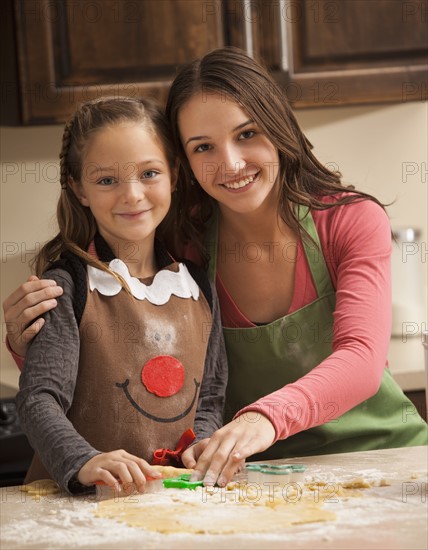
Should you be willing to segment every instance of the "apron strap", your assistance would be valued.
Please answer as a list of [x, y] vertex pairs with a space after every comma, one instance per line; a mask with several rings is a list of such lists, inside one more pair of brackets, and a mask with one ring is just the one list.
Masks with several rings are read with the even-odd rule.
[[300, 205], [296, 206], [298, 218], [302, 226], [313, 240], [313, 242], [306, 239], [301, 240], [303, 245], [306, 257], [318, 297], [324, 296], [335, 292], [331, 280], [322, 249], [318, 234], [309, 207]]

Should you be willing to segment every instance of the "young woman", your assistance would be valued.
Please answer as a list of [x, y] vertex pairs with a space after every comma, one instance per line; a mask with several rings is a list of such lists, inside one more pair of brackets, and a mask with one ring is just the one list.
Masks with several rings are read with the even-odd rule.
[[158, 476], [149, 464], [179, 463], [181, 454], [195, 438], [193, 427], [199, 439], [208, 438], [222, 423], [227, 366], [215, 293], [204, 272], [191, 264], [176, 262], [154, 236], [168, 213], [176, 180], [175, 157], [163, 113], [149, 101], [124, 98], [105, 98], [81, 105], [65, 127], [61, 155], [61, 192], [57, 212], [59, 234], [45, 245], [36, 258], [36, 272], [54, 280], [64, 289], [58, 307], [45, 315], [45, 326], [29, 348], [21, 375], [17, 402], [20, 422], [36, 452], [26, 481], [52, 476], [64, 488], [72, 493], [92, 490], [96, 480], [113, 486], [120, 481], [143, 492], [147, 475]]
[[[228, 48], [213, 51], [180, 71], [172, 85], [166, 109], [181, 162], [170, 225], [165, 233], [168, 243], [176, 248], [185, 245], [186, 255], [206, 265], [210, 276], [215, 281], [219, 295], [229, 366], [229, 380], [226, 399], [226, 425], [209, 438], [189, 448], [182, 457], [187, 467], [194, 467], [207, 482], [225, 483], [233, 474], [239, 461], [250, 456], [265, 459], [424, 444], [428, 441], [426, 423], [416, 414], [405, 414], [410, 404], [386, 368], [391, 322], [390, 271], [391, 238], [390, 225], [382, 205], [375, 198], [342, 185], [340, 176], [318, 163], [281, 90], [262, 66], [237, 49]], [[30, 281], [13, 293], [5, 304], [7, 321], [30, 324], [30, 329], [15, 331], [12, 344], [16, 351], [24, 351], [36, 315], [54, 306], [43, 299], [52, 295], [53, 287], [42, 287], [38, 281]]]

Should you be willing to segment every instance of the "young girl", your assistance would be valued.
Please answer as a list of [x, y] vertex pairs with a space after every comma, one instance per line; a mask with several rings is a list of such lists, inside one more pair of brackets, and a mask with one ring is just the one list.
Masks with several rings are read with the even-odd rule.
[[[262, 66], [239, 50], [227, 47], [210, 53], [181, 70], [172, 85], [166, 107], [181, 165], [170, 224], [165, 233], [178, 247], [187, 241], [187, 255], [207, 264], [210, 277], [217, 283], [229, 364], [229, 380], [226, 398], [226, 425], [210, 437], [187, 449], [182, 458], [186, 466], [195, 468], [206, 481], [224, 483], [233, 475], [239, 460], [253, 455], [265, 459], [427, 444], [427, 427], [386, 369], [391, 321], [390, 260], [392, 231], [382, 205], [375, 198], [342, 185], [339, 173], [330, 172], [316, 160], [281, 90]], [[14, 351], [23, 352], [34, 328], [35, 313], [51, 309], [54, 288], [33, 279], [21, 287], [5, 303], [7, 319], [16, 328], [24, 324], [29, 328], [12, 333]]]
[[27, 476], [26, 482], [50, 476], [72, 494], [92, 489], [97, 480], [113, 486], [118, 480], [144, 491], [145, 476], [160, 476], [148, 463], [167, 464], [169, 460], [178, 462], [182, 452], [194, 439], [193, 426], [199, 439], [209, 437], [222, 423], [223, 404], [227, 370], [215, 294], [203, 272], [190, 264], [176, 263], [155, 237], [156, 231], [167, 215], [176, 181], [175, 157], [163, 114], [149, 101], [124, 98], [104, 98], [81, 106], [65, 127], [61, 155], [61, 193], [57, 210], [59, 234], [45, 245], [36, 258], [36, 274], [55, 280], [64, 290], [58, 307], [44, 317], [45, 326], [29, 348], [21, 376], [17, 402], [20, 422], [36, 454]]

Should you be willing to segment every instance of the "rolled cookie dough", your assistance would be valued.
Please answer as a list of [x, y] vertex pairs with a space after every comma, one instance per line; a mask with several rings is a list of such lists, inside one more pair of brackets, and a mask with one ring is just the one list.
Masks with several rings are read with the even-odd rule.
[[282, 498], [273, 499], [265, 498], [250, 501], [235, 491], [230, 491], [227, 499], [222, 491], [209, 495], [203, 487], [195, 491], [177, 490], [170, 489], [154, 494], [134, 495], [129, 498], [106, 500], [99, 503], [95, 513], [97, 517], [110, 518], [132, 526], [162, 533], [191, 533], [222, 534], [275, 532], [299, 524], [330, 521], [335, 519], [335, 514], [323, 508], [309, 499], [301, 499], [296, 502], [288, 502]]

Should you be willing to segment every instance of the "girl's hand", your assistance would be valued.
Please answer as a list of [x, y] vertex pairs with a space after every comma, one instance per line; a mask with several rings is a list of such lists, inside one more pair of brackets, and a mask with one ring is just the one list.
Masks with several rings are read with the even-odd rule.
[[136, 488], [140, 493], [144, 492], [146, 483], [146, 477], [161, 478], [161, 473], [152, 468], [146, 461], [123, 450], [116, 450], [111, 452], [99, 454], [87, 461], [79, 471], [77, 477], [78, 481], [84, 485], [92, 485], [97, 481], [101, 481], [119, 491], [118, 479], [122, 482], [122, 487], [125, 492], [132, 492]]
[[53, 280], [43, 279], [42, 281], [35, 276], [30, 276], [27, 281], [6, 298], [3, 304], [4, 317], [10, 346], [17, 355], [25, 356], [29, 343], [44, 325], [44, 318], [36, 319], [42, 314], [56, 307], [57, 303], [56, 298], [63, 293], [63, 289]]
[[[248, 457], [256, 453], [264, 451], [271, 446], [275, 438], [275, 430], [273, 425], [267, 417], [255, 411], [247, 412], [233, 420], [228, 424], [216, 431], [205, 446], [197, 461], [192, 479], [197, 480], [203, 479], [206, 485], [212, 485], [216, 483], [220, 486], [226, 485], [237, 471], [241, 470], [243, 461]], [[204, 443], [208, 440], [204, 440], [194, 446]], [[193, 448], [185, 450], [186, 453]]]

